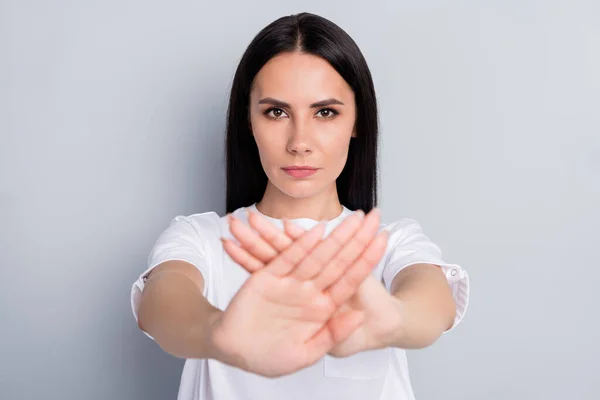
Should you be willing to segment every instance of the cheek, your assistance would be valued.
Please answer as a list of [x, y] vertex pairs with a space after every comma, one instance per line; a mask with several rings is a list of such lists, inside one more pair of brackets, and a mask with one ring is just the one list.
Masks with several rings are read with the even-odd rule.
[[332, 162], [332, 166], [335, 170], [337, 174], [341, 173], [346, 163], [348, 155], [349, 144], [344, 142], [344, 145], [338, 144], [334, 153], [331, 158]]
[[337, 137], [333, 140], [328, 140], [327, 143], [323, 143], [324, 157], [326, 161], [325, 165], [328, 171], [337, 177], [342, 171], [347, 161], [350, 137], [348, 134], [341, 137]]
[[345, 162], [347, 155], [352, 133], [353, 124], [344, 121], [344, 123], [337, 126], [333, 127], [326, 134], [322, 135], [321, 145], [328, 155], [332, 162], [340, 163], [338, 162]]
[[278, 138], [284, 137], [282, 135], [278, 135], [274, 132], [272, 127], [263, 126], [259, 123], [252, 126], [253, 134], [259, 153], [263, 168], [268, 168], [270, 164], [278, 164], [278, 157], [280, 157], [282, 145], [285, 149], [285, 143], [282, 144]]

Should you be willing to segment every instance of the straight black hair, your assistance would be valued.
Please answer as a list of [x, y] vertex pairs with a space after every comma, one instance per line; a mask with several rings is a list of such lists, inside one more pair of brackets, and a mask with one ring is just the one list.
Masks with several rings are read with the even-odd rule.
[[325, 60], [337, 71], [353, 90], [356, 104], [356, 136], [351, 139], [347, 161], [336, 183], [340, 203], [352, 210], [361, 210], [368, 212], [377, 205], [377, 175], [378, 115], [374, 86], [369, 68], [359, 48], [350, 36], [334, 23], [320, 16], [308, 13], [302, 13], [277, 19], [259, 32], [249, 45], [241, 59], [234, 77], [228, 107], [226, 133], [226, 212], [230, 213], [241, 207], [249, 206], [261, 200], [266, 189], [268, 179], [262, 167], [257, 146], [250, 129], [249, 112], [249, 102], [252, 83], [259, 70], [272, 58], [281, 53], [297, 51], [318, 56]]

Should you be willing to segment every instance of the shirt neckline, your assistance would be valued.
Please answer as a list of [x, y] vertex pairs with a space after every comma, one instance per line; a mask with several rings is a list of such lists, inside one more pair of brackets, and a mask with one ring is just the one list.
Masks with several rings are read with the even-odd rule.
[[[337, 216], [332, 219], [328, 220], [317, 220], [309, 218], [302, 217], [298, 218], [288, 219], [288, 221], [299, 223], [307, 223], [312, 225], [321, 222], [325, 222], [326, 225], [335, 224], [343, 219], [353, 212], [342, 204], [342, 211]], [[284, 220], [281, 219], [273, 218], [262, 213], [258, 210], [255, 203], [248, 207], [250, 211], [255, 212], [271, 222], [280, 223]]]

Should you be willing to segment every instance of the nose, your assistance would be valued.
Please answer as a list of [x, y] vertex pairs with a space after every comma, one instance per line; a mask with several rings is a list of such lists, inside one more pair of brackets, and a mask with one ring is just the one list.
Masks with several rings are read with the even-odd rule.
[[310, 143], [310, 135], [308, 127], [301, 124], [296, 124], [291, 128], [292, 130], [287, 145], [287, 150], [291, 153], [297, 155], [307, 155], [312, 153], [312, 146]]

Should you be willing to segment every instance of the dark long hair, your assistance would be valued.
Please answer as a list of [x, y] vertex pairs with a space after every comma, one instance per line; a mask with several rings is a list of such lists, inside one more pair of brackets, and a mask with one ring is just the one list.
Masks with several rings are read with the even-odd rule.
[[297, 51], [318, 56], [327, 61], [343, 78], [354, 91], [356, 106], [355, 137], [351, 139], [347, 161], [336, 183], [339, 200], [343, 205], [352, 210], [360, 209], [367, 212], [377, 205], [377, 170], [378, 118], [375, 90], [369, 68], [359, 48], [350, 36], [333, 22], [314, 14], [302, 13], [295, 15], [282, 17], [262, 29], [249, 45], [242, 57], [235, 74], [230, 95], [227, 119], [226, 146], [226, 212], [232, 212], [241, 207], [251, 205], [261, 200], [265, 192], [268, 179], [262, 167], [257, 146], [251, 132], [248, 112], [250, 92], [254, 78], [262, 67], [272, 58], [280, 53]]

